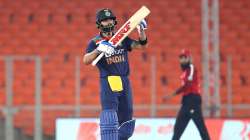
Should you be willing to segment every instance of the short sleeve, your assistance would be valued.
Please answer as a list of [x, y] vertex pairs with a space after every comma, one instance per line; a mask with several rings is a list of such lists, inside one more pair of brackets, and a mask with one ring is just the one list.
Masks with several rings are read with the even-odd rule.
[[89, 53], [96, 49], [97, 47], [94, 41], [92, 40], [91, 40], [88, 45], [86, 49], [86, 53]]
[[136, 40], [134, 40], [128, 37], [127, 36], [123, 42], [125, 44], [123, 44], [125, 48], [129, 51], [132, 51], [132, 46], [131, 48], [132, 43]]

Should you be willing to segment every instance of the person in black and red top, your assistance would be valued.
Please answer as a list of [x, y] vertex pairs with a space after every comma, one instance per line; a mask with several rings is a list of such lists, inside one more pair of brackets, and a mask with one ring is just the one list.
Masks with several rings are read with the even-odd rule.
[[183, 95], [182, 101], [182, 105], [177, 117], [176, 120], [174, 127], [174, 134], [172, 138], [172, 140], [179, 140], [185, 129], [187, 125], [191, 118], [193, 120], [202, 138], [202, 140], [210, 140], [210, 138], [206, 127], [204, 121], [202, 113], [201, 106], [202, 102], [200, 92], [200, 85], [198, 77], [198, 73], [197, 70], [192, 63], [191, 59], [191, 55], [189, 51], [185, 49], [184, 49], [179, 56], [180, 65], [183, 72], [181, 76], [182, 86], [175, 91], [175, 92], [170, 95], [164, 97], [164, 101], [170, 98], [179, 94]]

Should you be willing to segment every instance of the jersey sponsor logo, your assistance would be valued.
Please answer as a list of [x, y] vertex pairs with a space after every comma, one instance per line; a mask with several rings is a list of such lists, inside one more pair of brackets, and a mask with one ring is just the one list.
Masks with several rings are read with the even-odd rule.
[[124, 27], [124, 28], [121, 29], [114, 38], [113, 38], [109, 41], [114, 45], [116, 45], [119, 41], [119, 39], [120, 41], [122, 37], [123, 38], [127, 32], [131, 29], [130, 25], [130, 21], [126, 23]]
[[119, 55], [124, 53], [126, 51], [123, 49], [115, 49], [114, 53], [110, 54], [105, 54], [106, 59], [108, 57], [110, 57], [114, 55]]
[[110, 55], [106, 54], [105, 55], [107, 64], [111, 65], [110, 64], [125, 62], [126, 61], [124, 53], [126, 51], [123, 49], [116, 49], [114, 53]]

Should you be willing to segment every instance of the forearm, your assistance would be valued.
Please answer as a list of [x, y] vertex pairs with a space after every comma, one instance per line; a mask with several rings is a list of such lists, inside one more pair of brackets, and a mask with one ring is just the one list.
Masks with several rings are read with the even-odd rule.
[[191, 86], [192, 83], [188, 82], [186, 83], [182, 86], [180, 87], [175, 91], [176, 95], [182, 93], [185, 89], [186, 91], [186, 87], [187, 89], [190, 85]]
[[139, 33], [139, 40], [143, 41], [147, 39], [146, 35], [145, 30], [141, 30]]
[[179, 87], [175, 92], [174, 91], [175, 95], [181, 94], [185, 88], [185, 86], [183, 86]]
[[183, 92], [184, 89], [185, 91], [186, 85], [186, 84], [182, 86], [177, 89], [177, 90], [165, 97], [164, 96], [164, 100], [169, 99], [176, 96], [177, 95]]
[[84, 55], [83, 59], [83, 63], [87, 65], [92, 63], [92, 62], [100, 53], [96, 50], [93, 51]]
[[179, 88], [167, 96], [170, 98], [175, 96], [181, 93], [183, 88], [183, 86]]
[[147, 37], [145, 31], [140, 31], [139, 34], [139, 40], [134, 41], [131, 46], [133, 50], [134, 49], [142, 49], [147, 47], [146, 43], [147, 45]]

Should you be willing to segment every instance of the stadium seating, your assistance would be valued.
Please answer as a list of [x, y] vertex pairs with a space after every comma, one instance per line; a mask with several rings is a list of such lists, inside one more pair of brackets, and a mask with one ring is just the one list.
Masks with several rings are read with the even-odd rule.
[[[42, 57], [42, 101], [43, 105], [75, 105], [75, 59], [77, 55], [81, 57], [84, 52], [89, 39], [95, 35], [98, 31], [95, 26], [95, 14], [96, 10], [106, 6], [113, 9], [117, 16], [119, 26], [137, 9], [142, 5], [146, 5], [153, 11], [148, 19], [149, 28], [147, 32], [149, 40], [149, 48], [144, 51], [136, 51], [130, 54], [131, 76], [131, 80], [135, 105], [151, 105], [152, 83], [155, 75], [156, 95], [156, 104], [173, 105], [179, 104], [180, 100], [180, 96], [164, 103], [161, 97], [170, 93], [179, 86], [179, 80], [180, 70], [178, 62], [178, 54], [182, 48], [186, 48], [190, 49], [194, 58], [194, 62], [201, 73], [201, 2], [194, 0], [180, 1], [182, 0], [161, 0], [119, 1], [118, 5], [116, 0], [104, 1], [94, 0], [90, 1], [84, 0], [65, 1], [61, 0], [52, 0], [33, 1], [21, 0], [17, 1], [2, 0], [0, 4], [0, 56], [9, 55], [37, 55]], [[250, 5], [249, 1], [222, 0], [220, 3], [220, 36], [221, 64], [221, 100], [223, 104], [227, 104], [227, 56], [231, 55], [233, 59], [233, 78], [232, 82], [233, 96], [233, 104], [250, 103], [249, 91], [250, 77], [249, 67], [250, 57], [250, 40], [250, 18], [248, 18], [250, 13]], [[35, 87], [35, 65], [34, 61], [15, 61], [14, 64], [13, 102], [14, 106], [25, 105], [34, 105]], [[81, 63], [81, 73], [80, 77], [81, 85], [81, 96], [80, 101], [82, 105], [99, 105], [99, 97], [98, 74], [97, 69], [90, 66], [85, 66]], [[73, 111], [51, 111], [43, 110], [43, 130], [46, 135], [53, 135], [55, 130], [55, 119], [58, 117], [74, 117]], [[20, 110], [15, 116], [15, 127], [20, 128], [28, 135], [32, 135], [34, 126], [33, 122], [34, 118], [34, 111]], [[4, 105], [6, 101], [5, 88], [5, 63], [1, 59], [0, 64], [0, 105]], [[176, 110], [168, 110], [158, 109], [156, 113], [157, 117], [176, 116]], [[81, 113], [81, 117], [98, 117], [98, 110], [92, 110], [84, 109]], [[150, 109], [140, 109], [135, 111], [135, 116], [140, 117], [146, 117], [150, 116]], [[240, 117], [244, 114], [249, 116], [250, 114], [242, 113], [245, 110], [233, 110], [234, 117]], [[152, 67], [155, 63], [156, 68], [153, 76], [152, 74]], [[225, 110], [223, 110], [222, 116], [226, 116]], [[155, 62], [151, 57], [155, 56]]]

